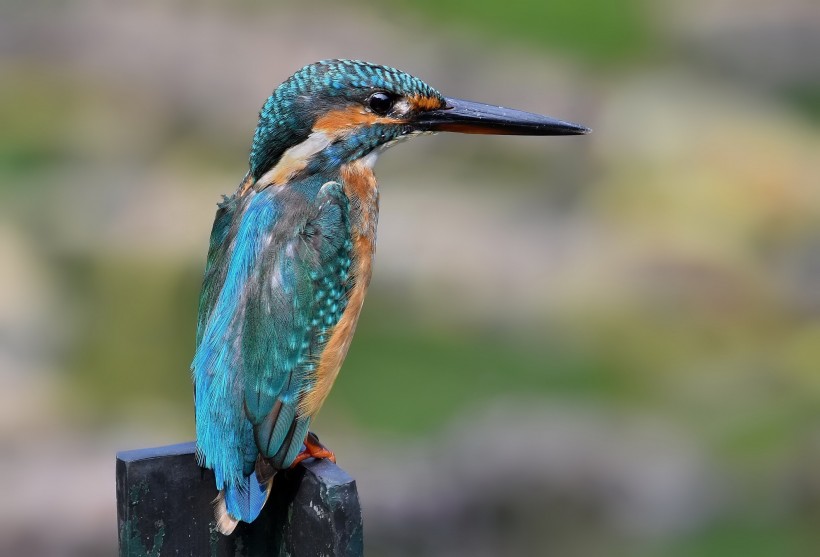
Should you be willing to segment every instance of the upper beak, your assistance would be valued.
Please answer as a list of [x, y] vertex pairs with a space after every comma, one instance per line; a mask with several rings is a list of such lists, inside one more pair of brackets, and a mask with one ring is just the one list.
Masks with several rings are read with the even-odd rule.
[[581, 125], [563, 121], [540, 115], [502, 107], [453, 98], [445, 98], [446, 106], [440, 109], [419, 113], [414, 120], [413, 125], [418, 131], [447, 131], [465, 133], [480, 134], [535, 135], [540, 136], [588, 134], [591, 130]]

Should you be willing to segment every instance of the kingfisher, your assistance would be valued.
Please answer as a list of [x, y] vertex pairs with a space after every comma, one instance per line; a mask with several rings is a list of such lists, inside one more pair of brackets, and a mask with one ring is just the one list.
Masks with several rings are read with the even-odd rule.
[[375, 250], [379, 192], [372, 169], [379, 152], [403, 139], [439, 131], [542, 136], [588, 134], [584, 126], [540, 115], [445, 96], [416, 77], [387, 66], [341, 59], [321, 61], [304, 67], [276, 88], [262, 107], [249, 155], [249, 170], [235, 192], [219, 203], [212, 229], [198, 311], [195, 354], [191, 367], [194, 383], [198, 464], [213, 471], [219, 493], [214, 503], [217, 529], [228, 536], [240, 522], [252, 522], [260, 513], [270, 493], [275, 472], [292, 467], [307, 457], [336, 459], [308, 428], [329, 394], [351, 344], [371, 276]]

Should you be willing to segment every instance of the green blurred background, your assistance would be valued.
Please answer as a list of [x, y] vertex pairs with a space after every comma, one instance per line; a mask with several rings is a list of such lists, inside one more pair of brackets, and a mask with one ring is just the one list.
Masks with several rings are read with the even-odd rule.
[[815, 0], [747, 1], [606, 0], [461, 3], [454, 0], [304, 4], [76, 0], [72, 2], [5, 0], [0, 7], [0, 462], [0, 552], [4, 555], [111, 555], [115, 552], [114, 451], [192, 439], [194, 430], [190, 376], [196, 306], [211, 220], [220, 194], [232, 192], [243, 175], [259, 105], [276, 85], [305, 63], [337, 56], [394, 65], [423, 78], [449, 95], [542, 112], [592, 126], [591, 137], [546, 139], [451, 136], [420, 139], [384, 154], [377, 168], [383, 199], [374, 281], [348, 361], [315, 427], [361, 487], [368, 555], [476, 555], [771, 556], [820, 554], [820, 56], [820, 5]]

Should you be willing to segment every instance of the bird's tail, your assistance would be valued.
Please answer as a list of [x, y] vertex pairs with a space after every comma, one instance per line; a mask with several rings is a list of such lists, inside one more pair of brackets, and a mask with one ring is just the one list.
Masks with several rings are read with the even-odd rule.
[[255, 471], [249, 476], [245, 477], [240, 484], [228, 484], [219, 493], [214, 502], [215, 506], [215, 517], [218, 530], [225, 535], [231, 535], [239, 521], [250, 523], [258, 517], [267, 500], [270, 493], [273, 481], [273, 477], [260, 482]]

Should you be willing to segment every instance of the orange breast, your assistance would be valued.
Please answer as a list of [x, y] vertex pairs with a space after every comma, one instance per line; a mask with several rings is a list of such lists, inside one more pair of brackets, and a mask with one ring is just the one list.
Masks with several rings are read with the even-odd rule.
[[351, 207], [351, 229], [353, 244], [353, 263], [351, 270], [353, 283], [347, 306], [339, 321], [332, 331], [317, 364], [314, 387], [303, 396], [300, 405], [300, 415], [314, 416], [319, 410], [330, 392], [349, 349], [358, 320], [372, 273], [372, 263], [375, 250], [375, 238], [378, 213], [378, 192], [375, 178], [370, 167], [358, 161], [342, 167], [342, 182]]

